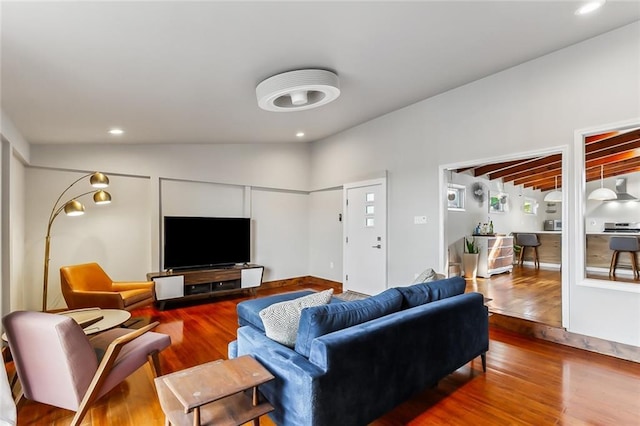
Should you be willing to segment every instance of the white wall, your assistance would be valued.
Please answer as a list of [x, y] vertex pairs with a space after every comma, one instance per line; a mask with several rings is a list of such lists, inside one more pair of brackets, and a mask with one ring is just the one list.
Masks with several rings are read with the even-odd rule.
[[339, 215], [343, 214], [343, 192], [342, 188], [323, 191], [318, 191], [310, 193], [309, 222], [309, 275], [335, 281], [342, 282], [343, 260], [343, 248], [342, 237], [343, 223], [339, 219]]
[[264, 281], [305, 276], [309, 274], [308, 248], [309, 242], [308, 220], [309, 210], [309, 194], [303, 193], [263, 189], [252, 189], [251, 208], [253, 248], [254, 263], [265, 266]]
[[[504, 184], [481, 177], [474, 177], [467, 173], [452, 173], [450, 181], [455, 184], [464, 185], [466, 189], [465, 211], [447, 210], [447, 245], [450, 250], [450, 259], [460, 261], [463, 251], [464, 237], [471, 235], [478, 223], [493, 222], [495, 232], [509, 235], [513, 232], [535, 232], [543, 229], [543, 222], [548, 216], [545, 212], [545, 204], [543, 200], [544, 195], [539, 191], [528, 188], [517, 187], [508, 182]], [[481, 202], [473, 198], [471, 187], [475, 183], [482, 183], [490, 193], [499, 192], [508, 195], [507, 202], [507, 211], [488, 213], [488, 207], [489, 202], [488, 197]], [[536, 200], [539, 206], [536, 214], [525, 214], [523, 210], [523, 203], [525, 198]]]
[[21, 306], [24, 306], [25, 294], [25, 260], [23, 255], [25, 246], [25, 235], [26, 231], [25, 220], [26, 169], [21, 159], [12, 154], [11, 169], [10, 196], [10, 224], [10, 242], [11, 246], [9, 254], [10, 270], [10, 310], [14, 310]]
[[[336, 185], [349, 181], [352, 177], [383, 169], [389, 170], [389, 284], [410, 280], [413, 273], [437, 262], [445, 244], [439, 240], [438, 224], [444, 213], [439, 202], [439, 166], [464, 162], [475, 162], [542, 149], [565, 149], [572, 161], [574, 130], [640, 117], [640, 22], [622, 28], [407, 107], [313, 144], [311, 186], [320, 187]], [[572, 280], [569, 290], [569, 328], [586, 334], [640, 346], [640, 295], [610, 290], [607, 306], [601, 303], [602, 291], [579, 286]], [[427, 215], [428, 226], [412, 225], [413, 215]], [[575, 227], [578, 220], [574, 209], [567, 207], [570, 216], [564, 226]], [[569, 181], [565, 190], [574, 192], [576, 183]], [[592, 325], [597, 322], [607, 322], [607, 330]], [[619, 315], [619, 307], [624, 307], [627, 315]], [[614, 335], [610, 331], [614, 329], [620, 330]]]
[[[594, 200], [586, 200], [585, 217], [585, 228], [587, 232], [602, 232], [605, 222], [640, 222], [640, 202], [627, 202], [609, 201], [605, 202]], [[627, 192], [632, 195], [640, 199], [640, 172], [627, 175], [619, 176], [617, 178], [627, 177]], [[586, 194], [600, 187], [600, 180], [588, 182], [586, 188]], [[615, 178], [604, 178], [604, 187], [615, 190]]]

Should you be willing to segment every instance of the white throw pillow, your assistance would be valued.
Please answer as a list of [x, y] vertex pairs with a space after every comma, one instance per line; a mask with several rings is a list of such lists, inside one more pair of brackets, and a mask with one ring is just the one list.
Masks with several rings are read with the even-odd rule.
[[429, 268], [424, 271], [414, 280], [413, 284], [417, 284], [421, 283], [434, 281], [439, 280], [445, 278], [445, 276], [441, 274], [435, 272], [433, 269]]
[[333, 293], [333, 289], [323, 291], [289, 301], [280, 302], [269, 306], [259, 312], [265, 328], [266, 336], [275, 341], [289, 347], [294, 347], [298, 331], [300, 318], [302, 309], [308, 307], [324, 305], [330, 302]]

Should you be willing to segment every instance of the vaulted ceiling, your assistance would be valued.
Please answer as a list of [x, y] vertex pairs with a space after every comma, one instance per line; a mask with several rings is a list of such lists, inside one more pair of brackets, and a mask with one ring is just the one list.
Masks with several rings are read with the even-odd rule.
[[[635, 129], [623, 132], [613, 132], [586, 137], [585, 144], [586, 178], [587, 182], [600, 179], [601, 171], [604, 178], [640, 172], [640, 129]], [[457, 169], [458, 173], [467, 172], [476, 177], [485, 177], [491, 180], [499, 179], [503, 182], [543, 191], [555, 189], [557, 178], [557, 187], [562, 188], [562, 162], [561, 153], [552, 155], [526, 158], [518, 160], [480, 165], [476, 167]]]
[[[322, 139], [395, 110], [640, 20], [638, 1], [610, 0], [594, 14], [577, 16], [574, 12], [585, 0], [523, 1], [64, 1], [0, 1], [1, 109], [30, 144], [68, 143], [110, 143], [129, 144], [306, 142]], [[335, 70], [340, 79], [341, 95], [336, 101], [316, 109], [287, 113], [263, 111], [257, 104], [255, 86], [264, 79], [279, 73], [306, 68]], [[124, 134], [114, 137], [106, 132], [112, 127], [124, 128]]]

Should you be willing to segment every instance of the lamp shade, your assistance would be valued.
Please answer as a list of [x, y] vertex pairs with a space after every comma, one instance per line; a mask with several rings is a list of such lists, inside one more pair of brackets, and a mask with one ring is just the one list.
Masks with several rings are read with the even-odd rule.
[[112, 203], [111, 202], [111, 196], [108, 192], [101, 190], [99, 190], [94, 193], [93, 198], [94, 202], [99, 205]]
[[613, 200], [617, 198], [616, 193], [612, 190], [608, 188], [601, 187], [591, 192], [588, 197], [589, 200], [598, 200], [602, 201], [609, 200]]
[[109, 180], [107, 176], [100, 172], [96, 172], [90, 176], [90, 183], [92, 187], [99, 188], [105, 188], [109, 186]]
[[558, 190], [553, 190], [545, 195], [544, 200], [546, 202], [561, 202], [562, 200], [562, 192]]
[[72, 200], [65, 204], [64, 209], [65, 214], [69, 216], [76, 216], [83, 215], [85, 210], [83, 204], [82, 204], [76, 200]]

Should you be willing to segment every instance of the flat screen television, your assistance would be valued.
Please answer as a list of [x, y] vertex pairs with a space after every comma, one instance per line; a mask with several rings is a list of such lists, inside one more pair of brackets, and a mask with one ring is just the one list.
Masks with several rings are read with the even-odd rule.
[[182, 269], [211, 267], [250, 262], [250, 218], [207, 217], [164, 216], [164, 269]]

